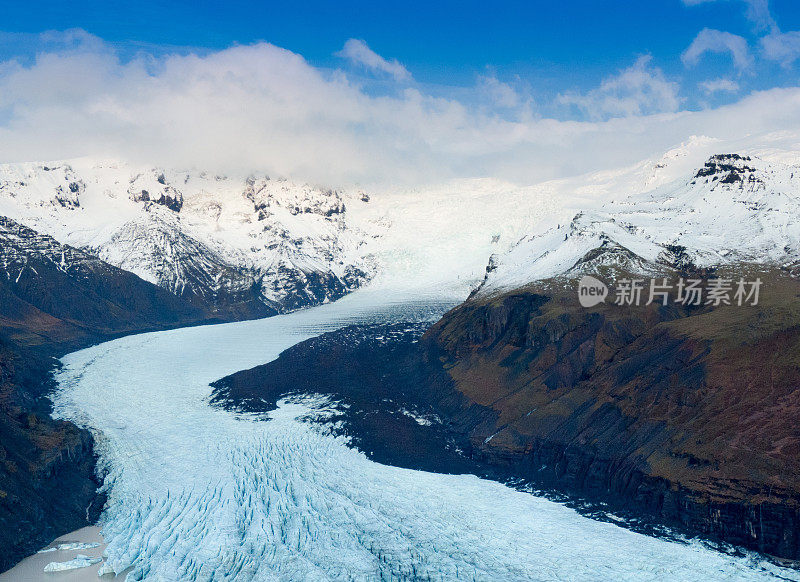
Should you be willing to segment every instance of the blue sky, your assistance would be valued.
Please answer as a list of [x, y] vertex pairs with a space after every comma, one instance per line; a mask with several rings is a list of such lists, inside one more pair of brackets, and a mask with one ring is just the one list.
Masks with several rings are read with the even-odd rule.
[[0, 160], [55, 159], [85, 155], [146, 158], [158, 163], [215, 165], [221, 168], [254, 169], [336, 182], [404, 181], [419, 182], [465, 176], [492, 176], [527, 182], [633, 162], [701, 135], [735, 145], [748, 136], [771, 136], [796, 130], [800, 145], [800, 2], [794, 0], [602, 0], [493, 2], [467, 0], [438, 2], [240, 2], [45, 2], [34, 0], [0, 6]]

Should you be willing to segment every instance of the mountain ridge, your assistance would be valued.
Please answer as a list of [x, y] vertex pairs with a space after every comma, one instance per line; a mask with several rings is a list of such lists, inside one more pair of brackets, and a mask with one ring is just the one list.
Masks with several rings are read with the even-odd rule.
[[644, 275], [656, 274], [665, 267], [674, 267], [674, 252], [679, 249], [682, 260], [700, 268], [711, 268], [738, 263], [758, 264], [778, 268], [790, 266], [800, 258], [800, 226], [794, 218], [800, 213], [800, 196], [794, 192], [800, 173], [800, 167], [764, 161], [753, 156], [734, 154], [714, 154], [698, 169], [665, 185], [606, 204], [602, 209], [588, 208], [575, 214], [568, 223], [520, 239], [506, 254], [493, 256], [477, 293], [482, 294], [505, 291], [537, 281], [561, 277], [571, 279], [602, 267], [619, 263], [622, 251], [624, 267]]
[[195, 303], [211, 303], [223, 317], [261, 317], [335, 299], [365, 283], [375, 271], [370, 256], [359, 250], [367, 236], [346, 222], [347, 205], [368, 204], [369, 197], [361, 192], [347, 192], [265, 177], [233, 178], [201, 172], [181, 172], [156, 168], [135, 168], [119, 162], [76, 162], [11, 164], [0, 166], [0, 213], [76, 248], [81, 248], [112, 265], [118, 266]]

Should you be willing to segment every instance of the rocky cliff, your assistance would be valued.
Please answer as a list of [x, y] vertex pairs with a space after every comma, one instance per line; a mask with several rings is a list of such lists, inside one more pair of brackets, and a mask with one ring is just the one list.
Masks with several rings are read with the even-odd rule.
[[28, 348], [0, 336], [0, 571], [4, 571], [21, 558], [36, 551], [55, 537], [87, 525], [95, 520], [102, 503], [97, 494], [98, 481], [94, 471], [95, 464], [92, 439], [90, 433], [64, 421], [54, 421], [50, 416], [49, 402], [43, 396], [52, 386], [48, 376], [54, 361], [42, 352]]
[[800, 283], [789, 275], [763, 272], [764, 290], [759, 306], [622, 306], [604, 303], [587, 310], [578, 304], [575, 286], [541, 282], [523, 289], [471, 300], [449, 313], [424, 335], [427, 362], [442, 366], [468, 401], [492, 412], [466, 428], [474, 456], [536, 482], [606, 501], [618, 508], [639, 511], [697, 533], [786, 558], [800, 559], [800, 434], [795, 423], [800, 405]]

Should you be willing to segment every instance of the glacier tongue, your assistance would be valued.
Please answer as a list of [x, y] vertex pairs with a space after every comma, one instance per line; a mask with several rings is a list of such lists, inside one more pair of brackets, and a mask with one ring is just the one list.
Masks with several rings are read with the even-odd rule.
[[209, 383], [227, 374], [268, 361], [298, 341], [351, 323], [408, 319], [417, 299], [429, 304], [432, 297], [396, 296], [385, 291], [359, 291], [333, 304], [257, 321], [182, 329], [126, 337], [65, 356], [54, 401], [56, 414], [93, 429], [109, 499], [102, 518], [109, 564], [117, 573], [132, 567], [131, 580], [595, 580], [599, 579], [674, 580], [768, 579], [773, 573], [797, 578], [795, 572], [780, 570], [754, 556], [731, 557], [695, 544], [683, 544], [647, 537], [611, 524], [593, 521], [559, 504], [476, 477], [433, 474], [375, 464], [337, 438], [325, 435], [298, 419], [314, 406], [313, 402], [283, 401], [268, 421], [233, 414], [208, 406]]

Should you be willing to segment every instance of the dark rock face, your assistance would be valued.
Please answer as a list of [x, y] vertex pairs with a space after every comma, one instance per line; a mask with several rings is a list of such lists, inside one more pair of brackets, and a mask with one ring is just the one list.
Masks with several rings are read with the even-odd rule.
[[746, 164], [752, 160], [749, 156], [744, 156], [735, 153], [733, 154], [720, 154], [711, 156], [706, 162], [703, 167], [699, 169], [695, 176], [697, 178], [711, 176], [718, 174], [724, 174], [728, 172], [738, 173], [741, 172], [755, 172], [754, 168]]
[[0, 216], [0, 572], [58, 536], [93, 522], [103, 504], [98, 497], [93, 442], [90, 433], [67, 422], [52, 420], [47, 394], [53, 386], [50, 374], [57, 362], [54, 356], [126, 333], [159, 329], [207, 321], [211, 314], [160, 288], [74, 248], [69, 247]]
[[763, 182], [756, 174], [756, 169], [748, 164], [752, 158], [733, 153], [735, 154], [723, 154], [711, 156], [699, 170], [694, 177], [695, 181], [701, 179], [707, 181], [718, 181], [718, 183], [730, 186], [735, 185], [743, 189], [747, 187], [754, 190], [759, 187], [763, 187]]
[[183, 194], [170, 186], [166, 186], [163, 190], [152, 196], [148, 190], [143, 189], [138, 192], [131, 193], [131, 199], [134, 201], [147, 203], [145, 208], [148, 208], [147, 204], [157, 204], [165, 207], [174, 212], [179, 212], [183, 205]]
[[424, 337], [429, 362], [439, 361], [468, 400], [495, 412], [496, 421], [467, 429], [475, 456], [535, 482], [605, 500], [619, 507], [644, 512], [697, 533], [782, 557], [800, 559], [800, 436], [794, 419], [800, 403], [800, 325], [799, 282], [778, 275], [768, 279], [769, 296], [756, 307], [727, 306], [689, 310], [672, 306], [579, 308], [572, 292], [530, 289], [463, 305], [445, 316]]
[[31, 350], [0, 337], [0, 550], [0, 571], [4, 571], [21, 558], [34, 552], [55, 537], [94, 522], [103, 503], [97, 494], [98, 480], [95, 474], [95, 459], [91, 435], [70, 423], [50, 419], [48, 402], [43, 396], [52, 387], [49, 374], [54, 361], [37, 350]]
[[[128, 191], [130, 199], [136, 202], [144, 202], [147, 209], [152, 204], [163, 206], [174, 212], [180, 212], [184, 202], [183, 193], [171, 184], [169, 184], [164, 173], [153, 170], [150, 174], [138, 174], [132, 178]], [[145, 183], [154, 177], [158, 185], [154, 188], [148, 185], [149, 190], [141, 187], [143, 183]]]

